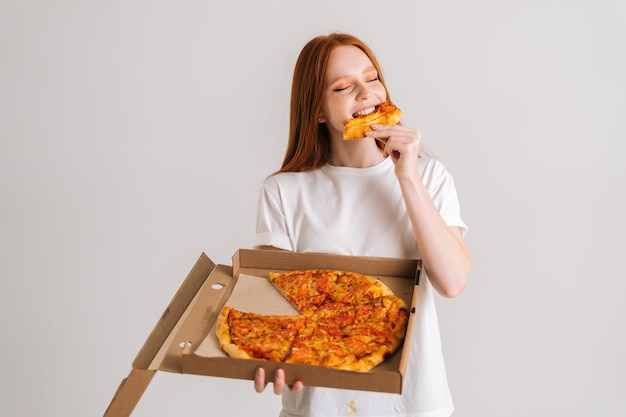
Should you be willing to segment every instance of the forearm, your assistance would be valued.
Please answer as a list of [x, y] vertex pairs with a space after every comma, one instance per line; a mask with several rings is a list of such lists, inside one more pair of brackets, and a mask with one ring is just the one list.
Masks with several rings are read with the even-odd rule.
[[421, 255], [424, 268], [434, 288], [442, 295], [446, 297], [453, 297], [461, 293], [465, 289], [471, 265], [471, 258], [459, 229], [447, 225], [434, 205], [427, 190], [417, 172], [409, 173], [399, 173], [398, 178], [407, 210]]

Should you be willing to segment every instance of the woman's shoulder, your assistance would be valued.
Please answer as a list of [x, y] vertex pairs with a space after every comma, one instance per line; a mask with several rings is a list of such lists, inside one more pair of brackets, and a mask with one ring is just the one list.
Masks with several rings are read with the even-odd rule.
[[423, 157], [418, 159], [418, 167], [423, 181], [427, 184], [435, 184], [448, 181], [453, 180], [452, 176], [442, 161], [434, 157]]
[[442, 161], [435, 157], [425, 156], [427, 157], [422, 157], [418, 158], [418, 164], [419, 168], [423, 171], [436, 172], [442, 173], [443, 172], [447, 172], [446, 168]]
[[263, 183], [265, 187], [273, 188], [290, 186], [291, 185], [297, 185], [309, 181], [312, 176], [314, 176], [317, 170], [312, 171], [290, 172], [281, 172], [275, 173], [266, 178]]

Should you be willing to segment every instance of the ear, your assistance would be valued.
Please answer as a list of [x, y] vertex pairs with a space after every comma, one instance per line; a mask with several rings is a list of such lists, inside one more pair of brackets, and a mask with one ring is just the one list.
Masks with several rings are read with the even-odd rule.
[[318, 122], [320, 123], [324, 123], [328, 120], [327, 119], [323, 114], [320, 114], [319, 118], [318, 116]]

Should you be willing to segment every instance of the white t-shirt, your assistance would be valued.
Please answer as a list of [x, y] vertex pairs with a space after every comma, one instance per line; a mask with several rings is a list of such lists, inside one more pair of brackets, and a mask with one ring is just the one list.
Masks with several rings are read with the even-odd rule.
[[[391, 158], [387, 158], [378, 165], [367, 168], [352, 168], [327, 165], [311, 172], [281, 173], [268, 178], [261, 189], [258, 211], [255, 246], [266, 245], [298, 252], [317, 252], [359, 256], [371, 256], [419, 259], [420, 255], [406, 210]], [[283, 408], [280, 417], [343, 417], [349, 415], [357, 416], [448, 417], [454, 410], [448, 386], [442, 352], [433, 289], [426, 275], [421, 274], [416, 316], [402, 395], [306, 386], [300, 393], [286, 391], [283, 395]], [[437, 159], [419, 158], [418, 165], [422, 178], [436, 207], [447, 225], [460, 227], [464, 233], [467, 228], [461, 218], [457, 195], [453, 179], [442, 164]]]

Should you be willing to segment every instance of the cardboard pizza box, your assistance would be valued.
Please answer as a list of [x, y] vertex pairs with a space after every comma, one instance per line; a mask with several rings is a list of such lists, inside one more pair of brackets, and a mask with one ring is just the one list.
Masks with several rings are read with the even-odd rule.
[[[288, 384], [301, 379], [305, 385], [394, 393], [401, 393], [408, 352], [407, 346], [411, 340], [421, 265], [419, 260], [368, 257], [244, 249], [239, 249], [232, 258], [232, 266], [216, 265], [203, 252], [159, 320], [133, 362], [129, 376], [123, 380], [105, 413], [105, 417], [129, 416], [157, 371], [252, 380], [259, 365], [265, 368], [268, 382], [272, 381], [274, 370], [284, 368]], [[217, 318], [222, 307], [228, 305], [243, 311], [252, 311], [262, 314], [299, 314], [278, 292], [267, 279], [269, 272], [291, 271], [297, 269], [335, 269], [356, 272], [377, 277], [410, 305], [409, 322], [404, 344], [396, 353], [368, 372], [347, 371], [317, 366], [281, 363], [261, 360], [231, 358], [221, 350], [214, 332]]]

